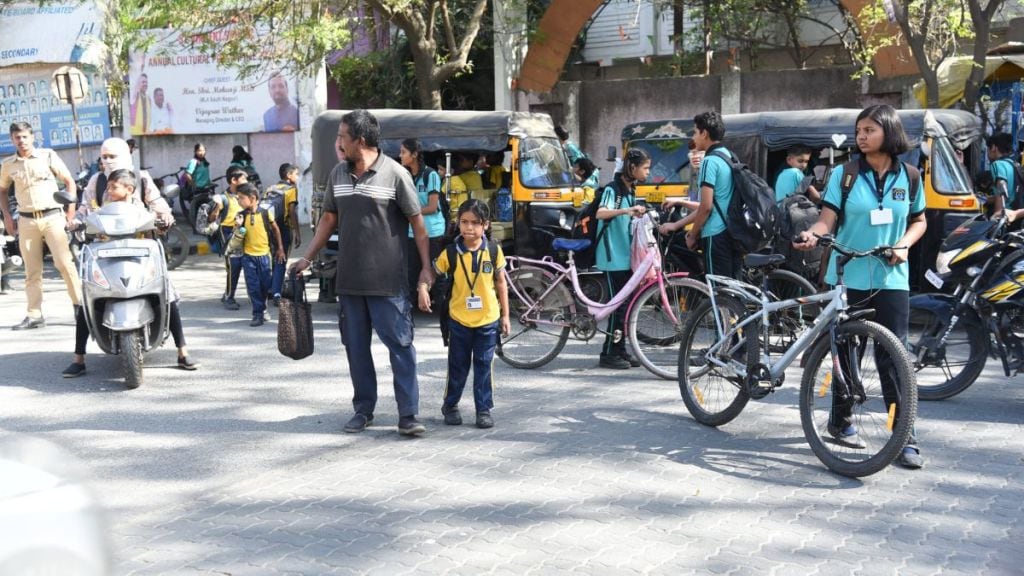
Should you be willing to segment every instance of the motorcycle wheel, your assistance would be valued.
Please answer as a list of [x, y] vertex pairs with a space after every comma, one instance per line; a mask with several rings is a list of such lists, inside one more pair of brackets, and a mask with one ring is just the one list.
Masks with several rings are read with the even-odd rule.
[[143, 364], [142, 335], [141, 330], [137, 330], [120, 334], [120, 352], [126, 380], [126, 387], [130, 389], [138, 388], [143, 382]]
[[[945, 346], [940, 350], [933, 350], [934, 342], [940, 337], [943, 326], [934, 312], [921, 308], [910, 309], [910, 351], [916, 372], [928, 371], [918, 380], [918, 397], [922, 400], [941, 400], [955, 396], [971, 386], [984, 369], [988, 356], [989, 343], [987, 330], [975, 321], [963, 319], [949, 336]], [[938, 383], [930, 384], [940, 370], [944, 379]], [[928, 349], [924, 357], [920, 353], [923, 347]]]
[[187, 234], [179, 227], [176, 225], [169, 228], [160, 238], [164, 251], [168, 270], [173, 270], [185, 262], [190, 250], [190, 242]]

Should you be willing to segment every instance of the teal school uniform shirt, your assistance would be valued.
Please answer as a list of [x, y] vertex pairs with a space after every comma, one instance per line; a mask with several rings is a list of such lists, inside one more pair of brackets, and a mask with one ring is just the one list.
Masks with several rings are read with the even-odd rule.
[[[429, 196], [431, 192], [440, 192], [441, 188], [441, 181], [438, 173], [431, 169], [421, 168], [419, 175], [414, 179], [416, 184], [417, 194], [421, 207], [426, 207], [429, 203]], [[423, 216], [428, 238], [442, 237], [445, 231], [444, 217], [440, 210], [440, 202], [439, 205], [439, 210], [433, 214]], [[409, 237], [414, 238], [412, 227], [410, 225], [409, 230]]]
[[723, 146], [717, 145], [707, 151], [701, 163], [699, 181], [700, 187], [709, 186], [714, 189], [714, 198], [718, 208], [712, 207], [711, 213], [702, 228], [701, 237], [706, 238], [716, 235], [726, 230], [726, 225], [721, 215], [728, 213], [728, 209], [733, 193], [733, 187], [732, 168], [729, 162], [714, 153], [721, 153], [731, 158], [732, 153]]
[[[895, 245], [904, 235], [910, 219], [925, 211], [925, 194], [919, 189], [911, 207], [908, 175], [902, 161], [894, 164], [898, 172], [891, 170], [886, 176], [883, 187], [884, 192], [883, 207], [892, 210], [893, 222], [885, 225], [871, 225], [870, 211], [878, 209], [878, 196], [875, 190], [875, 178], [874, 173], [862, 159], [858, 177], [847, 199], [843, 225], [836, 231], [836, 241], [853, 250], [862, 251], [881, 246]], [[866, 257], [853, 260], [846, 265], [845, 282], [849, 288], [861, 290], [884, 289], [909, 291], [909, 265], [905, 262], [896, 266], [891, 266], [880, 258]], [[840, 166], [832, 172], [822, 203], [838, 214], [842, 196], [841, 185], [844, 167]], [[832, 252], [825, 282], [833, 285], [837, 283], [836, 264], [838, 253]]]
[[[596, 252], [596, 268], [603, 271], [621, 271], [630, 269], [630, 214], [623, 214], [607, 220], [599, 220], [598, 227], [598, 235], [604, 235], [597, 241]], [[618, 206], [615, 206], [615, 188], [607, 185], [602, 193], [600, 201], [601, 207], [614, 210], [628, 208], [634, 205], [632, 196], [622, 196]], [[607, 231], [601, 232], [607, 227]]]
[[1016, 176], [1012, 158], [1001, 158], [991, 163], [990, 170], [993, 178], [993, 182], [997, 183], [1001, 180], [1006, 182], [1007, 195], [1006, 206], [1012, 204], [1016, 196], [1016, 183], [1015, 178]]
[[788, 167], [779, 173], [774, 186], [775, 192], [775, 199], [777, 203], [780, 203], [797, 190], [804, 177], [804, 173], [798, 168], [792, 167]]

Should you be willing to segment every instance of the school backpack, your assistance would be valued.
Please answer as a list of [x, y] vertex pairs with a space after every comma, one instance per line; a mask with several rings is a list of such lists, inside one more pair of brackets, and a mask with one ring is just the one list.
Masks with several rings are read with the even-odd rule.
[[283, 222], [284, 218], [285, 204], [285, 195], [286, 191], [292, 188], [292, 184], [278, 183], [267, 188], [261, 200], [260, 206], [273, 211], [275, 221]]
[[[444, 297], [436, 304], [439, 316], [439, 325], [444, 347], [448, 347], [450, 336], [450, 324], [451, 320], [449, 306], [453, 291], [455, 274], [459, 267], [461, 260], [456, 244], [452, 243], [446, 247], [445, 251], [449, 265], [449, 272], [445, 275], [446, 281]], [[487, 241], [487, 249], [491, 264], [495, 263], [497, 259], [498, 242]]]
[[715, 199], [713, 205], [726, 225], [726, 229], [738, 247], [746, 253], [755, 252], [771, 244], [778, 234], [780, 219], [780, 209], [776, 203], [774, 190], [765, 180], [752, 171], [735, 157], [718, 150], [712, 150], [710, 153], [725, 160], [732, 169], [733, 194], [729, 205], [724, 212]]
[[[599, 221], [597, 217], [597, 212], [601, 205], [601, 196], [595, 196], [594, 201], [584, 207], [578, 215], [572, 230], [572, 238], [578, 240], [583, 239], [590, 240], [590, 247], [574, 253], [574, 261], [579, 269], [592, 268], [596, 262], [596, 255], [599, 244], [608, 244], [605, 236], [608, 226], [599, 226]], [[615, 192], [614, 206], [618, 207], [626, 194], [618, 178], [600, 188], [602, 197], [605, 189], [612, 187]], [[610, 249], [605, 245], [606, 250]]]
[[812, 279], [818, 271], [823, 249], [820, 246], [808, 251], [795, 250], [791, 244], [801, 233], [809, 229], [819, 219], [820, 209], [805, 193], [796, 192], [783, 200], [780, 206], [781, 214], [779, 238], [774, 247], [774, 252], [787, 256], [786, 267], [801, 275]]

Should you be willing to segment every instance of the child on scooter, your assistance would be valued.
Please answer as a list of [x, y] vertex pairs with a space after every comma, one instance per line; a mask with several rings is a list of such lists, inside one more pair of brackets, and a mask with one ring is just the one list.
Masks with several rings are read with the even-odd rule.
[[[178, 365], [180, 369], [195, 370], [200, 364], [190, 358], [186, 346], [178, 303], [179, 298], [172, 285], [168, 282], [170, 306], [169, 321], [169, 329], [178, 351]], [[76, 336], [75, 349], [72, 362], [62, 373], [63, 378], [74, 378], [82, 375], [86, 372], [85, 359], [86, 346], [89, 336], [89, 329], [86, 321], [84, 307], [75, 306]], [[131, 170], [119, 169], [110, 173], [107, 179], [106, 201], [110, 202], [135, 201], [136, 178]]]

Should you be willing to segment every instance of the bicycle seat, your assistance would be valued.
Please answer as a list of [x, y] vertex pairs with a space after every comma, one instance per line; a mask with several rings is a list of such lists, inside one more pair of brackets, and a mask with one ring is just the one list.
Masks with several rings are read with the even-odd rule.
[[745, 256], [744, 261], [745, 266], [751, 268], [761, 268], [780, 264], [786, 261], [786, 256], [779, 254], [749, 254]]
[[556, 238], [552, 243], [552, 248], [557, 251], [583, 251], [591, 245], [591, 241], [587, 239], [580, 239], [576, 240], [563, 238]]

